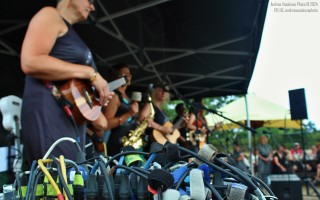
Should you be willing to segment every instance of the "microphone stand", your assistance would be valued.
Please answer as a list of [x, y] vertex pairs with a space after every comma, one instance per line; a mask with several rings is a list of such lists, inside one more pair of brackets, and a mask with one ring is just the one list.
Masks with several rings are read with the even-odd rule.
[[194, 108], [195, 115], [196, 119], [196, 129], [194, 133], [195, 135], [195, 137], [197, 148], [198, 151], [200, 148], [200, 141], [198, 136], [200, 135], [197, 135], [202, 133], [199, 133], [199, 124], [198, 126], [199, 113], [200, 109], [196, 109]]
[[[243, 124], [239, 122], [237, 122], [221, 114], [222, 113], [212, 109], [210, 109], [203, 105], [200, 104], [196, 106], [200, 106], [203, 109], [210, 113], [215, 114], [235, 124], [255, 134], [258, 132], [254, 129]], [[252, 156], [252, 149], [249, 149], [250, 155], [250, 164], [251, 172], [253, 173]], [[250, 142], [252, 141], [247, 141]]]

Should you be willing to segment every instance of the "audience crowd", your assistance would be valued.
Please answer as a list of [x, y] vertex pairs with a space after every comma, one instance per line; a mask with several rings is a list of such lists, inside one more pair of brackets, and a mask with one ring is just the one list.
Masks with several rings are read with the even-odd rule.
[[277, 145], [277, 149], [272, 149], [270, 152], [270, 147], [271, 146], [267, 145], [268, 140], [265, 136], [261, 136], [260, 142], [256, 147], [254, 164], [255, 166], [255, 172], [258, 177], [266, 183], [269, 184], [267, 177], [271, 174], [296, 174], [300, 177], [307, 178], [312, 178], [314, 184], [320, 184], [320, 142], [309, 149], [303, 150], [298, 142], [294, 142], [291, 148], [287, 148], [285, 145], [281, 144]]

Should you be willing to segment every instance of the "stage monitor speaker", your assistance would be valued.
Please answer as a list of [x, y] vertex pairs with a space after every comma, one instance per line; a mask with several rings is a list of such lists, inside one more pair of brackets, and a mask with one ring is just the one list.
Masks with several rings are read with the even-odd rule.
[[302, 200], [302, 183], [299, 177], [295, 174], [271, 174], [270, 177], [271, 185], [271, 189], [272, 191], [279, 200]]
[[289, 96], [291, 115], [291, 119], [293, 120], [297, 120], [308, 119], [307, 112], [306, 104], [305, 93], [304, 89], [298, 89], [294, 90], [289, 90]]

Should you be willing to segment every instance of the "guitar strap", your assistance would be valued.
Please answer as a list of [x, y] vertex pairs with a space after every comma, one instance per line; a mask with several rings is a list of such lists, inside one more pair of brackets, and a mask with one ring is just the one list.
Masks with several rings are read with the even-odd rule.
[[77, 141], [80, 145], [80, 136], [78, 128], [75, 122], [71, 111], [70, 110], [72, 109], [72, 105], [64, 96], [58, 87], [51, 81], [49, 81], [45, 80], [44, 82], [45, 88], [46, 86], [61, 107], [65, 113], [67, 117], [74, 126], [76, 133], [77, 137], [76, 138]]
[[155, 120], [156, 122], [161, 124], [162, 126], [165, 122], [169, 121], [170, 121], [170, 120], [166, 114], [156, 106], [153, 103], [153, 105], [155, 112]]
[[68, 109], [72, 109], [72, 105], [64, 96], [58, 87], [51, 81], [49, 81], [45, 80], [44, 83], [45, 87], [50, 91], [53, 96], [57, 101], [60, 106], [62, 106], [62, 108], [67, 105], [70, 108]]

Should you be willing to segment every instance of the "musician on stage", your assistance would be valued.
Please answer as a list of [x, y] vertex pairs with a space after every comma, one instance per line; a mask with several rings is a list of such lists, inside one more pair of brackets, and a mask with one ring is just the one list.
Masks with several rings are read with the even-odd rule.
[[207, 136], [207, 131], [209, 131], [206, 126], [206, 120], [204, 114], [204, 109], [202, 108], [203, 104], [203, 99], [201, 98], [195, 98], [193, 103], [191, 104], [190, 113], [190, 118], [188, 122], [187, 127], [189, 129], [191, 140], [196, 147], [196, 148], [200, 149], [206, 142]]
[[190, 148], [191, 146], [189, 139], [189, 135], [187, 127], [187, 125], [189, 118], [187, 115], [187, 112], [185, 107], [183, 103], [180, 103], [176, 105], [175, 109], [177, 116], [174, 118], [173, 123], [175, 123], [182, 119], [183, 119], [182, 123], [180, 123], [179, 127], [178, 125], [178, 129], [180, 133], [180, 136], [178, 140], [179, 145], [184, 147], [186, 148]]
[[[107, 81], [98, 73], [91, 53], [89, 49], [73, 29], [72, 25], [78, 22], [86, 20], [91, 12], [96, 9], [90, 0], [58, 0], [56, 7], [44, 7], [33, 16], [29, 24], [23, 43], [21, 53], [21, 67], [26, 76], [23, 98], [22, 113], [22, 133], [27, 156], [29, 164], [34, 160], [42, 158], [54, 142], [63, 137], [70, 137], [76, 139], [80, 138], [81, 148], [83, 141], [84, 133], [84, 126], [78, 125], [74, 125], [61, 106], [66, 105], [59, 94], [56, 89], [65, 82], [71, 79], [78, 79], [89, 82], [96, 90], [99, 95], [100, 106], [106, 105], [112, 97], [114, 93], [109, 91]], [[52, 154], [56, 156], [64, 155], [66, 158], [74, 160], [79, 149], [76, 145], [69, 142], [62, 142], [53, 149]], [[95, 127], [102, 130], [106, 128], [107, 122], [103, 115], [100, 115], [97, 121], [93, 122]]]
[[145, 151], [148, 151], [149, 147], [149, 145], [153, 142], [158, 142], [163, 144], [167, 141], [166, 136], [170, 135], [173, 131], [172, 127], [168, 126], [165, 126], [166, 122], [169, 122], [170, 120], [167, 115], [166, 115], [162, 109], [163, 104], [170, 99], [169, 92], [169, 87], [166, 83], [162, 82], [157, 82], [159, 83], [156, 83], [153, 90], [151, 94], [153, 109], [154, 107], [155, 114], [153, 119], [149, 118], [151, 111], [149, 104], [145, 104], [144, 111], [140, 114], [139, 118], [141, 121], [144, 119], [148, 118], [148, 124], [149, 128], [146, 131], [146, 133], [149, 137], [147, 146], [145, 147]]
[[130, 130], [134, 130], [136, 127], [136, 115], [139, 111], [139, 105], [137, 101], [131, 101], [126, 91], [131, 84], [132, 75], [129, 66], [125, 64], [117, 64], [112, 67], [111, 75], [113, 81], [121, 77], [126, 77], [127, 83], [115, 90], [115, 95], [114, 97], [105, 108], [103, 111], [104, 115], [108, 121], [108, 131], [104, 134], [108, 134], [107, 139], [107, 153], [109, 156], [113, 156], [118, 153], [120, 153], [121, 149], [123, 146], [121, 139], [124, 136], [128, 136]]

